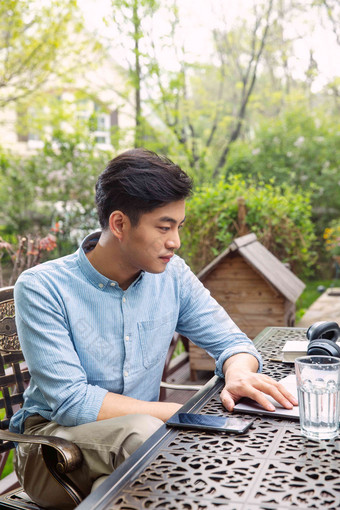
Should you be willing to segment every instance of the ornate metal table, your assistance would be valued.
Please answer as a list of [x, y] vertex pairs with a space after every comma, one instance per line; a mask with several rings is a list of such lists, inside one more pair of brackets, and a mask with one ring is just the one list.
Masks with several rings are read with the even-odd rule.
[[[305, 439], [300, 433], [298, 422], [286, 419], [258, 416], [252, 428], [245, 435], [225, 435], [216, 433], [171, 429], [163, 426], [95, 491], [78, 506], [79, 510], [125, 509], [196, 510], [226, 509], [231, 510], [286, 510], [296, 508], [300, 510], [320, 509], [335, 510], [340, 508], [340, 440], [316, 442]], [[277, 358], [281, 348], [287, 340], [305, 339], [305, 330], [297, 328], [266, 328], [254, 341], [264, 360], [264, 372], [278, 380], [294, 371], [293, 365], [270, 361]], [[224, 381], [215, 377], [186, 404], [181, 410], [213, 414], [229, 414], [221, 405], [219, 395]]]

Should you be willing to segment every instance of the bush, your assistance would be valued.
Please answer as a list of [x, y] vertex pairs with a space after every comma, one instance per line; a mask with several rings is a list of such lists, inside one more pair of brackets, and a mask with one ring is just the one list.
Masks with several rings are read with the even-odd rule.
[[331, 256], [340, 257], [340, 218], [331, 222], [329, 227], [326, 228], [323, 236], [325, 241], [325, 246], [326, 250]]
[[321, 238], [324, 229], [332, 219], [340, 217], [339, 187], [340, 135], [338, 115], [332, 116], [321, 110], [310, 111], [307, 105], [303, 104], [286, 111], [275, 119], [264, 119], [256, 128], [253, 139], [247, 143], [238, 140], [232, 147], [226, 170], [226, 175], [237, 174], [259, 176], [267, 183], [275, 176], [275, 182], [279, 185], [286, 182], [304, 189], [311, 191], [311, 202], [313, 209], [313, 220], [316, 225], [316, 230]]
[[246, 210], [246, 222], [247, 230], [256, 234], [259, 241], [284, 263], [289, 263], [292, 270], [302, 276], [310, 274], [312, 266], [316, 259], [316, 254], [312, 247], [315, 240], [314, 228], [311, 219], [310, 195], [306, 192], [302, 193], [287, 184], [276, 186], [273, 180], [269, 183], [257, 182], [251, 178], [246, 179], [238, 175], [229, 176], [228, 182], [220, 182], [214, 187], [205, 187], [197, 191], [195, 195], [188, 201], [186, 214], [187, 220], [182, 236], [182, 244], [180, 253], [187, 261], [193, 270], [197, 272], [210, 262], [214, 257], [228, 247], [234, 238], [241, 234], [238, 216], [239, 212], [238, 200], [243, 197], [245, 202]]
[[71, 136], [64, 138], [59, 134], [56, 145], [46, 144], [43, 150], [35, 155], [25, 158], [20, 158], [12, 154], [4, 152], [0, 153], [0, 200], [2, 205], [0, 213], [0, 234], [7, 242], [12, 234], [24, 236], [28, 231], [33, 235], [38, 235], [47, 230], [57, 222], [61, 224], [62, 232], [59, 236], [58, 250], [60, 255], [72, 251], [80, 239], [90, 231], [98, 227], [98, 223], [94, 201], [95, 185], [98, 176], [112, 156], [104, 152], [95, 151], [93, 145]]

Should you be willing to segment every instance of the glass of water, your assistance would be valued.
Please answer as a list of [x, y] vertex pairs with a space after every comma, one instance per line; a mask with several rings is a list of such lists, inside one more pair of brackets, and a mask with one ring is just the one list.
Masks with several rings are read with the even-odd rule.
[[340, 379], [340, 359], [334, 357], [313, 355], [297, 358], [295, 361], [300, 419], [301, 432], [305, 437], [316, 440], [331, 439], [337, 437], [339, 426], [339, 401]]

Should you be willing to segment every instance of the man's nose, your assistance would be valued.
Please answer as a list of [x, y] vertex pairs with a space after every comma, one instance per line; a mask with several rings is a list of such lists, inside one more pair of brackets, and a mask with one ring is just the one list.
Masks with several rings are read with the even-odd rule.
[[166, 248], [175, 250], [179, 249], [181, 244], [180, 239], [179, 233], [180, 232], [176, 231], [172, 233], [167, 240], [166, 244]]

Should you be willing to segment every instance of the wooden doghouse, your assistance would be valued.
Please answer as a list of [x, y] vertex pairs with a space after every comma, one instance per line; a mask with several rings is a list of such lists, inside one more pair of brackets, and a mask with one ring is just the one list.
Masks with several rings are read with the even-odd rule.
[[[255, 234], [249, 234], [235, 239], [229, 247], [209, 264], [197, 275], [206, 288], [210, 290], [211, 294], [224, 308], [237, 325], [252, 339], [267, 326], [294, 326], [295, 318], [295, 303], [305, 287], [304, 283], [298, 278], [268, 250], [258, 241]], [[215, 362], [207, 353], [190, 342], [189, 351], [191, 378], [196, 380], [196, 370], [215, 370]]]

